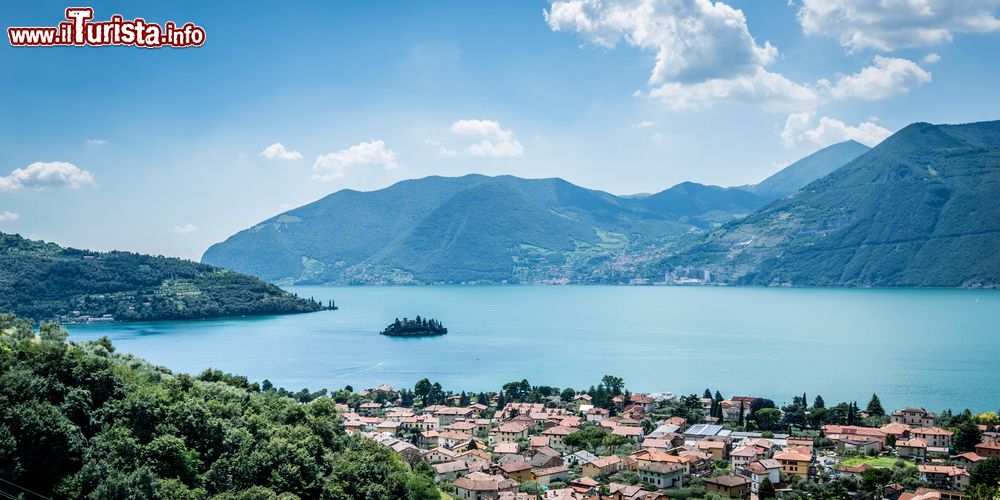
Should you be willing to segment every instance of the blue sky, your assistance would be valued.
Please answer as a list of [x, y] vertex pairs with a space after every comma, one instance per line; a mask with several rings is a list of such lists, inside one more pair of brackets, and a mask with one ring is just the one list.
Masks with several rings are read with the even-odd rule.
[[[926, 0], [869, 2], [845, 0], [703, 2], [698, 0], [568, 0], [508, 2], [243, 2], [165, 2], [93, 3], [97, 20], [116, 14], [155, 22], [193, 22], [205, 28], [208, 41], [200, 48], [62, 47], [0, 47], [0, 230], [85, 248], [130, 250], [198, 259], [207, 246], [265, 218], [344, 188], [372, 190], [406, 178], [471, 173], [563, 178], [583, 186], [621, 194], [658, 191], [685, 180], [729, 186], [756, 182], [822, 146], [852, 137], [872, 144], [911, 122], [957, 123], [1000, 118], [998, 0]], [[39, 1], [3, 6], [3, 26], [56, 26], [67, 4]]]

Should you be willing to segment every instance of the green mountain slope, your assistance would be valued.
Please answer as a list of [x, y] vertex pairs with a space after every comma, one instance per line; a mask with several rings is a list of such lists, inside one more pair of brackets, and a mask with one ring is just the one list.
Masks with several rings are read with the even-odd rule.
[[286, 283], [375, 283], [499, 281], [537, 281], [574, 274], [571, 269], [593, 258], [624, 250], [629, 244], [682, 236], [692, 229], [690, 225], [648, 209], [645, 200], [621, 198], [607, 193], [581, 188], [560, 179], [524, 179], [508, 176], [469, 175], [455, 178], [431, 177], [401, 182], [384, 189], [363, 193], [345, 190], [267, 220], [207, 249], [201, 261], [252, 274], [270, 281]]
[[199, 318], [227, 316], [308, 312], [322, 309], [318, 303], [301, 299], [259, 279], [220, 268], [174, 258], [155, 257], [125, 252], [95, 252], [61, 247], [55, 244], [25, 239], [19, 236], [0, 233], [0, 312], [9, 312], [38, 321], [58, 318], [67, 321], [77, 321], [86, 316], [97, 317], [109, 314], [116, 320], [126, 321]]
[[827, 176], [810, 184], [798, 193], [713, 232], [691, 250], [665, 261], [660, 270], [684, 266], [710, 269], [716, 279], [733, 283], [760, 285], [928, 287], [1000, 286], [1000, 153], [1000, 121], [960, 125], [913, 124], [896, 133], [875, 148]]
[[826, 147], [797, 161], [761, 182], [744, 188], [748, 191], [769, 199], [777, 199], [782, 198], [795, 192], [812, 182], [830, 173], [872, 149], [853, 140], [849, 140]]

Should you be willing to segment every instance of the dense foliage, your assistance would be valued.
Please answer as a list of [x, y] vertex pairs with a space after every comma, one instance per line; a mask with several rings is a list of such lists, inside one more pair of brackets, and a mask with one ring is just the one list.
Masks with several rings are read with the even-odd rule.
[[[6, 314], [0, 317], [0, 477], [42, 495], [63, 498], [123, 499], [128, 498], [192, 499], [209, 497], [222, 499], [317, 498], [340, 499], [439, 499], [431, 478], [414, 472], [392, 451], [365, 438], [346, 435], [339, 421], [331, 398], [320, 398], [303, 405], [271, 388], [263, 391], [243, 377], [208, 371], [200, 377], [176, 374], [128, 355], [117, 354], [108, 339], [82, 344], [66, 342], [64, 329], [52, 324], [44, 324], [36, 338], [28, 322]], [[4, 484], [0, 492], [14, 487]]]
[[400, 321], [397, 317], [394, 322], [390, 324], [380, 332], [382, 335], [399, 336], [442, 335], [448, 333], [447, 328], [442, 325], [439, 321], [434, 319], [422, 318], [418, 315], [415, 319], [411, 320], [406, 318]]
[[60, 318], [71, 321], [83, 316], [113, 315], [114, 319], [128, 321], [200, 318], [318, 311], [323, 308], [319, 303], [299, 298], [256, 278], [215, 267], [175, 258], [156, 257], [125, 252], [96, 252], [60, 247], [54, 244], [24, 239], [20, 236], [0, 233], [0, 310], [38, 321]]

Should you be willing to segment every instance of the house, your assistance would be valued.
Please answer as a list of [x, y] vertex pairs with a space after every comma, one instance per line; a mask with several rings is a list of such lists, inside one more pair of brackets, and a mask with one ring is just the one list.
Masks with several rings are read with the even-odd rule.
[[376, 432], [391, 434], [395, 434], [401, 426], [400, 422], [387, 420], [380, 423], [376, 426]]
[[814, 446], [814, 442], [813, 438], [805, 437], [788, 437], [786, 440], [787, 446], [802, 447], [807, 448], [811, 451]]
[[563, 442], [564, 438], [578, 431], [579, 429], [570, 427], [566, 427], [558, 424], [557, 426], [551, 427], [542, 432], [542, 435], [549, 439], [549, 446], [557, 450], [565, 450], [566, 446]]
[[520, 483], [521, 482], [533, 479], [532, 472], [532, 468], [531, 464], [525, 461], [519, 461], [515, 462], [510, 462], [499, 465], [499, 468], [503, 475]]
[[767, 458], [768, 449], [755, 445], [745, 445], [733, 450], [730, 454], [732, 468], [736, 470], [744, 468], [752, 462]]
[[592, 407], [586, 411], [586, 418], [587, 422], [599, 422], [604, 419], [609, 417], [610, 413], [608, 410], [601, 408], [596, 407]]
[[751, 492], [756, 493], [765, 478], [769, 479], [773, 485], [779, 484], [781, 479], [781, 465], [777, 460], [771, 459], [764, 459], [752, 463], [744, 469], [744, 473], [749, 476], [751, 483]]
[[933, 412], [928, 412], [923, 408], [907, 408], [891, 413], [891, 422], [917, 427], [926, 427], [934, 425], [936, 416]]
[[561, 465], [557, 466], [539, 469], [532, 470], [533, 478], [538, 485], [547, 486], [552, 482], [568, 480], [569, 474], [569, 469], [566, 467]]
[[915, 493], [901, 493], [897, 500], [961, 500], [966, 497], [961, 493], [952, 491], [927, 488], [918, 488]]
[[542, 468], [553, 467], [559, 465], [563, 465], [563, 460], [559, 453], [551, 448], [547, 447], [544, 447], [533, 450], [534, 452], [530, 462], [534, 468]]
[[519, 445], [515, 442], [503, 442], [496, 445], [493, 450], [495, 454], [504, 455], [508, 455], [517, 454], [519, 451]]
[[717, 495], [731, 498], [744, 499], [749, 499], [751, 494], [750, 479], [742, 476], [729, 474], [721, 476], [704, 478], [703, 481], [707, 493], [713, 493]]
[[600, 476], [608, 475], [626, 468], [626, 464], [618, 455], [611, 455], [599, 458], [583, 465], [582, 468], [582, 475], [588, 477], [594, 478]]
[[645, 465], [639, 466], [637, 471], [641, 481], [654, 486], [658, 489], [679, 488], [683, 487], [683, 483], [684, 467], [678, 464], [650, 463]]
[[938, 455], [947, 454], [951, 446], [952, 432], [948, 430], [937, 427], [921, 427], [912, 429], [910, 433], [911, 438], [924, 439], [927, 444], [927, 453], [930, 455]]
[[864, 455], [878, 452], [881, 448], [881, 446], [876, 438], [865, 436], [858, 436], [851, 438], [843, 438], [836, 440], [836, 449], [838, 452], [849, 451], [853, 451], [859, 454]]
[[575, 493], [582, 495], [590, 494], [596, 487], [600, 486], [600, 483], [592, 478], [586, 477], [580, 477], [580, 478], [569, 481], [568, 486], [573, 489]]
[[598, 456], [585, 450], [581, 450], [574, 453], [565, 455], [563, 458], [565, 464], [569, 466], [580, 465], [586, 464], [598, 459]]
[[606, 498], [610, 500], [667, 500], [669, 496], [656, 492], [652, 492], [645, 490], [639, 485], [630, 485], [618, 483], [611, 483], [608, 485], [610, 496], [600, 498]]
[[684, 433], [684, 437], [692, 442], [709, 437], [720, 435], [728, 436], [729, 431], [724, 430], [723, 426], [712, 424], [696, 424], [687, 429]]
[[837, 477], [844, 478], [848, 477], [860, 480], [865, 471], [873, 468], [872, 466], [866, 463], [855, 466], [839, 466], [834, 469]]
[[669, 451], [685, 445], [685, 438], [680, 434], [673, 433], [675, 434], [666, 434], [656, 438], [646, 437], [641, 444], [641, 448], [648, 448], [657, 449], [661, 451]]
[[658, 438], [662, 437], [666, 435], [671, 435], [677, 433], [680, 429], [680, 425], [670, 424], [661, 424], [648, 434], [647, 438]]
[[731, 441], [727, 439], [721, 439], [710, 438], [701, 440], [696, 443], [697, 448], [709, 454], [714, 461], [727, 461], [729, 458]]
[[439, 420], [441, 425], [448, 425], [453, 423], [458, 420], [466, 420], [474, 417], [478, 413], [474, 409], [466, 407], [437, 407], [433, 413]]
[[637, 444], [642, 442], [644, 435], [642, 427], [634, 426], [616, 426], [611, 429], [612, 434], [625, 437], [637, 443]]
[[437, 447], [422, 453], [423, 459], [432, 464], [452, 461], [457, 458], [458, 453], [443, 447]]
[[[880, 429], [858, 426], [836, 425], [831, 424], [821, 427], [826, 437], [834, 441], [850, 441], [854, 443], [869, 442], [873, 441], [877, 443], [877, 451], [879, 451], [887, 444], [887, 433]], [[838, 452], [841, 448], [838, 444]]]
[[962, 468], [953, 466], [935, 465], [919, 465], [918, 468], [922, 480], [929, 482], [937, 487], [958, 491], [960, 491], [969, 483], [969, 472]]
[[522, 423], [514, 422], [507, 422], [499, 426], [491, 435], [491, 441], [495, 443], [516, 443], [519, 439], [528, 439], [529, 426]]
[[581, 405], [592, 406], [592, 396], [585, 394], [578, 394], [573, 398], [573, 402], [576, 406], [578, 410]]
[[681, 433], [687, 428], [687, 422], [686, 418], [682, 417], [675, 416], [667, 419], [662, 424], [669, 425], [676, 425]]
[[518, 488], [518, 482], [503, 477], [480, 472], [473, 472], [452, 482], [455, 489], [454, 498], [464, 500], [491, 500], [498, 499], [501, 493], [516, 493]]
[[530, 436], [529, 447], [532, 448], [549, 447], [551, 443], [550, 437], [546, 436]]
[[981, 443], [975, 446], [975, 453], [980, 456], [984, 458], [995, 457], [1000, 457], [1000, 444], [994, 443]]
[[809, 475], [809, 468], [812, 461], [812, 456], [807, 449], [790, 447], [775, 453], [772, 458], [781, 464], [781, 472], [787, 475], [796, 475], [807, 479]]
[[888, 437], [896, 440], [896, 441], [909, 438], [910, 430], [910, 426], [900, 423], [893, 422], [882, 426], [879, 429], [886, 433]]
[[469, 464], [464, 461], [455, 460], [453, 461], [434, 464], [433, 467], [435, 471], [435, 481], [453, 481], [460, 476], [465, 474], [469, 469]]
[[911, 438], [913, 439], [901, 440], [896, 442], [897, 455], [901, 458], [905, 458], [925, 460], [927, 456], [927, 441], [919, 438]]
[[381, 404], [372, 402], [362, 403], [360, 406], [360, 413], [365, 416], [372, 417], [377, 416], [381, 410], [382, 406]]
[[973, 468], [975, 464], [984, 459], [984, 458], [973, 452], [968, 452], [953, 456], [950, 458], [954, 464], [969, 470]]

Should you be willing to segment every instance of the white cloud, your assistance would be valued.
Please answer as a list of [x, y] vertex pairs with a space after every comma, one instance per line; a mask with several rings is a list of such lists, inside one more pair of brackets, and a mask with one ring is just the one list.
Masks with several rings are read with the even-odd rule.
[[936, 53], [930, 53], [923, 57], [921, 61], [925, 64], [935, 64], [941, 60], [941, 56]]
[[668, 81], [693, 82], [716, 78], [726, 78], [744, 74], [774, 61], [778, 54], [777, 49], [769, 43], [760, 46], [751, 35], [742, 12], [724, 3], [705, 0], [670, 1], [666, 0], [557, 0], [544, 15], [551, 29], [555, 31], [569, 30], [577, 32], [587, 40], [600, 46], [612, 48], [622, 41], [629, 45], [656, 52], [656, 62], [648, 83], [655, 85]]
[[891, 135], [891, 131], [870, 121], [862, 123], [856, 126], [850, 126], [839, 120], [825, 116], [821, 117], [818, 124], [814, 126], [815, 112], [809, 111], [790, 114], [780, 135], [783, 144], [787, 147], [803, 145], [808, 146], [823, 147], [836, 143], [851, 139], [870, 146], [874, 146]]
[[912, 61], [906, 59], [875, 56], [873, 65], [864, 68], [856, 74], [841, 76], [829, 89], [831, 96], [840, 99], [855, 97], [867, 100], [877, 100], [904, 94], [910, 91], [911, 87], [919, 86], [931, 81], [931, 74]]
[[0, 211], [0, 222], [11, 222], [16, 221], [20, 218], [20, 214], [8, 211]]
[[292, 150], [288, 150], [280, 143], [273, 143], [258, 154], [268, 159], [287, 160], [297, 160], [302, 159], [302, 155], [298, 151]]
[[750, 33], [743, 12], [720, 1], [700, 0], [556, 0], [544, 15], [552, 31], [572, 31], [578, 33], [587, 41], [606, 48], [614, 48], [619, 42], [656, 53], [655, 64], [648, 81], [651, 88], [649, 95], [663, 100], [670, 109], [678, 110], [704, 107], [723, 101], [756, 102], [769, 109], [799, 110], [811, 107], [818, 97], [811, 87], [790, 81], [782, 75], [767, 71], [766, 67], [778, 58], [778, 50], [768, 42], [760, 45]]
[[107, 141], [102, 139], [87, 139], [86, 142], [87, 145], [96, 146], [102, 146], [107, 144]]
[[367, 142], [362, 142], [349, 148], [319, 156], [313, 165], [314, 177], [321, 180], [332, 180], [345, 177], [348, 168], [370, 166], [381, 167], [387, 170], [398, 168], [397, 153], [387, 148], [383, 140], [372, 140]]
[[770, 72], [760, 67], [751, 74], [734, 78], [720, 79], [713, 79], [693, 84], [668, 83], [650, 91], [649, 96], [661, 99], [667, 107], [673, 110], [687, 110], [704, 108], [721, 101], [727, 101], [759, 104], [765, 109], [773, 111], [798, 111], [812, 108], [820, 97], [812, 87], [794, 82], [777, 73]]
[[633, 125], [633, 126], [637, 128], [647, 128], [652, 126], [655, 125], [655, 122], [649, 120], [645, 120]]
[[64, 162], [35, 162], [24, 168], [15, 169], [8, 176], [0, 176], [0, 191], [15, 191], [23, 188], [66, 187], [74, 189], [90, 185], [96, 185], [92, 173], [81, 169], [70, 163]]
[[438, 153], [443, 156], [456, 156], [460, 155], [486, 157], [519, 157], [524, 155], [523, 147], [512, 131], [503, 129], [497, 121], [471, 119], [469, 120], [460, 120], [453, 123], [450, 128], [452, 134], [477, 141], [455, 149], [449, 148], [438, 141], [428, 141], [429, 144], [435, 144], [439, 146]]
[[803, 0], [797, 15], [804, 32], [809, 35], [822, 35], [836, 38], [842, 46], [852, 51], [867, 49], [890, 51], [901, 48], [926, 46], [950, 42], [956, 33], [984, 33], [1000, 30], [1000, 21], [996, 14], [1000, 0]]
[[656, 142], [662, 142], [665, 138], [664, 134], [658, 132], [653, 134], [650, 138], [652, 140]]
[[174, 232], [178, 234], [185, 235], [191, 234], [196, 232], [200, 229], [198, 226], [191, 224], [186, 224], [174, 227]]

